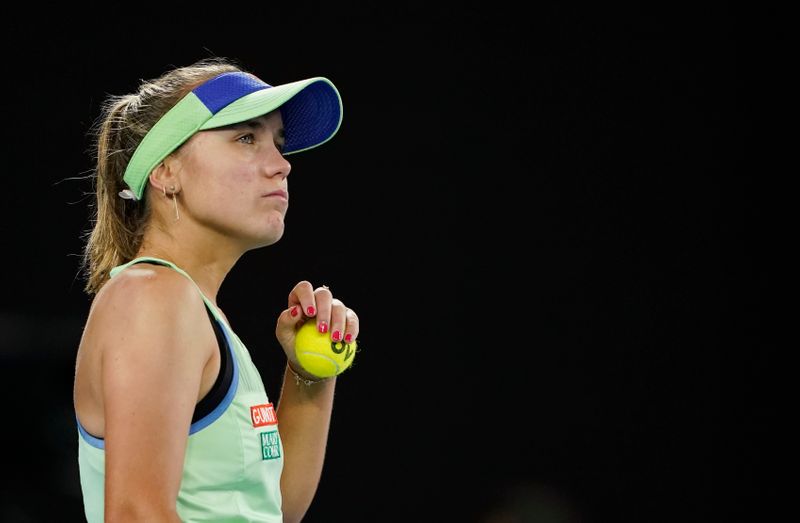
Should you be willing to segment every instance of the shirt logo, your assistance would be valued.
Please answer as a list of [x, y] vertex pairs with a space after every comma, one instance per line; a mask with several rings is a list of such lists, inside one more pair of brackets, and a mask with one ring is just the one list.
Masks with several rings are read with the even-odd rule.
[[281, 457], [279, 436], [277, 430], [260, 433], [262, 450], [262, 459], [267, 460], [276, 459]]
[[272, 403], [258, 405], [250, 407], [253, 427], [258, 427], [277, 424], [278, 420]]

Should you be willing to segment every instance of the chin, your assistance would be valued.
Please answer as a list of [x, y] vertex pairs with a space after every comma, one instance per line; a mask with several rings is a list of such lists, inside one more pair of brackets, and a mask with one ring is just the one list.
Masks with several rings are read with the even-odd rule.
[[266, 220], [259, 223], [251, 223], [249, 227], [245, 230], [240, 232], [241, 237], [249, 247], [249, 249], [258, 248], [272, 245], [279, 241], [284, 235], [285, 226], [282, 215], [279, 219], [273, 216]]
[[278, 242], [283, 236], [284, 230], [282, 226], [279, 230], [273, 230], [266, 234], [259, 235], [255, 240], [255, 244], [256, 244], [254, 248], [258, 248], [272, 245]]

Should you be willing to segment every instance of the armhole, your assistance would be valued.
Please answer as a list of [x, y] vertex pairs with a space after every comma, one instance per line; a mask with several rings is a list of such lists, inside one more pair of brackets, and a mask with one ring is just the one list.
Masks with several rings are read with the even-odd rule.
[[214, 317], [207, 304], [206, 309], [215, 333], [220, 354], [220, 369], [216, 381], [210, 390], [196, 405], [192, 419], [193, 425], [210, 414], [223, 403], [230, 388], [233, 381], [234, 368], [231, 349], [228, 345], [227, 340], [218, 321]]
[[[220, 354], [220, 370], [214, 384], [207, 394], [196, 404], [190, 427], [190, 435], [208, 426], [220, 416], [231, 402], [238, 384], [238, 371], [230, 340], [219, 320], [214, 317], [209, 305], [203, 296], [204, 304], [215, 334]], [[169, 267], [182, 274], [194, 283], [190, 276], [177, 268], [173, 265], [162, 260], [154, 258], [135, 259], [131, 265], [146, 263]]]

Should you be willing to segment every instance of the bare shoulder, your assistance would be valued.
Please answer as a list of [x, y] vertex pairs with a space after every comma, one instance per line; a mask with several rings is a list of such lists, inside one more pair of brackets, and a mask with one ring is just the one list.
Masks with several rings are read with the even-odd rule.
[[111, 335], [118, 340], [123, 330], [133, 334], [140, 335], [147, 331], [154, 333], [177, 329], [191, 329], [193, 324], [204, 317], [204, 303], [198, 289], [189, 279], [168, 267], [141, 264], [127, 268], [106, 283], [97, 295], [92, 305], [89, 320], [99, 340]]
[[138, 293], [163, 292], [166, 296], [170, 293], [184, 289], [196, 292], [196, 288], [190, 280], [176, 271], [168, 267], [152, 264], [137, 264], [124, 270], [108, 281], [97, 295], [98, 299], [103, 295], [108, 295], [115, 298], [123, 297], [128, 298], [135, 298]]
[[196, 375], [199, 381], [202, 370], [213, 357], [216, 340], [206, 314], [203, 300], [197, 287], [186, 277], [167, 267], [148, 265], [137, 265], [126, 269], [107, 282], [96, 296], [91, 306], [77, 355], [74, 394], [75, 407], [83, 425], [90, 433], [100, 436], [107, 434], [109, 420], [105, 415], [109, 404], [124, 405], [125, 398], [133, 399], [132, 392], [142, 388], [152, 391], [168, 390], [170, 379], [189, 384], [194, 377], [181, 374], [183, 370]]

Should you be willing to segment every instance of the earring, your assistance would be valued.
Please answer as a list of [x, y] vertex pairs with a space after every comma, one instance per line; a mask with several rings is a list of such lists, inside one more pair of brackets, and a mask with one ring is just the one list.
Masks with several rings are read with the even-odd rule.
[[177, 221], [180, 219], [179, 214], [177, 200], [177, 195], [175, 191], [175, 187], [171, 185], [170, 189], [172, 193], [172, 197], [174, 204], [175, 208], [176, 220]]

